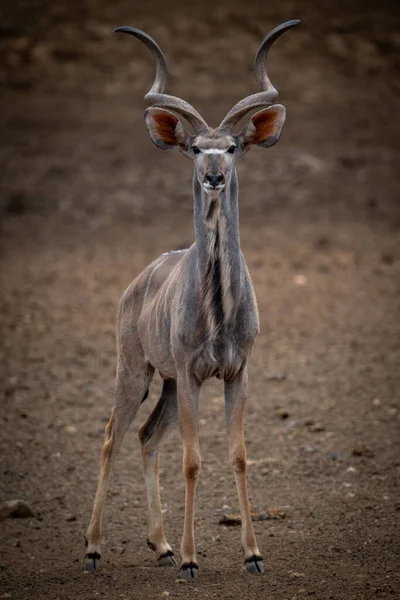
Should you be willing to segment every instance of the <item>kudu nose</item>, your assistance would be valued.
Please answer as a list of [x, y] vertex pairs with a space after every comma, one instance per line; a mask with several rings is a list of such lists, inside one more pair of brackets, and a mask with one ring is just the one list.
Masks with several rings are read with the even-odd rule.
[[205, 177], [205, 181], [212, 187], [214, 188], [214, 189], [218, 187], [219, 185], [224, 184], [224, 175], [220, 173], [207, 173]]

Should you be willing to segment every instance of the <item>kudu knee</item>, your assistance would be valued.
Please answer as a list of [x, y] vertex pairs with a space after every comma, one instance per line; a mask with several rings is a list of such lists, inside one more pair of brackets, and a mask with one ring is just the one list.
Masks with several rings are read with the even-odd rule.
[[234, 473], [244, 473], [246, 470], [246, 452], [244, 446], [243, 447], [232, 449], [229, 454], [231, 465]]
[[195, 452], [191, 452], [190, 454], [184, 456], [183, 469], [184, 475], [186, 479], [191, 480], [197, 480], [201, 469], [201, 458], [199, 453]]

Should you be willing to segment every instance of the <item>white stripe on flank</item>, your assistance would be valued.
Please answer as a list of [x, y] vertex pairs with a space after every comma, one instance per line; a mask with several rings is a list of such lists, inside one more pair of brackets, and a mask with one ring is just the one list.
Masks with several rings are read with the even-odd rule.
[[153, 275], [158, 268], [167, 260], [167, 255], [159, 264], [154, 267], [150, 274], [145, 291], [143, 303], [144, 304], [147, 298], [148, 293], [150, 284], [152, 279]]
[[224, 154], [228, 151], [227, 150], [221, 149], [208, 148], [210, 149], [205, 149], [201, 151], [205, 154]]

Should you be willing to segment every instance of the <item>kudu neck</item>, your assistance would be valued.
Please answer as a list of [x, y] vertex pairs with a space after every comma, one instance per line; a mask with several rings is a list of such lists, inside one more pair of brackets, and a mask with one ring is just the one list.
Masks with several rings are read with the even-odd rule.
[[193, 182], [194, 206], [195, 243], [198, 267], [198, 274], [202, 289], [213, 296], [216, 303], [220, 302], [225, 321], [231, 316], [240, 297], [241, 285], [241, 259], [238, 208], [238, 185], [236, 171], [234, 169], [229, 182], [223, 192], [217, 196], [208, 195], [200, 184], [195, 173]]

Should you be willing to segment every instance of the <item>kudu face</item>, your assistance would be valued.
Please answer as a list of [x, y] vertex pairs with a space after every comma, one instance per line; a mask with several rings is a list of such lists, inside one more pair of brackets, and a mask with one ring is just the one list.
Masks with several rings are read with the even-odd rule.
[[208, 195], [217, 195], [223, 191], [225, 186], [229, 184], [231, 174], [234, 166], [238, 148], [235, 138], [231, 135], [226, 134], [213, 137], [204, 135], [195, 136], [190, 149], [194, 161], [195, 175], [199, 183]]

